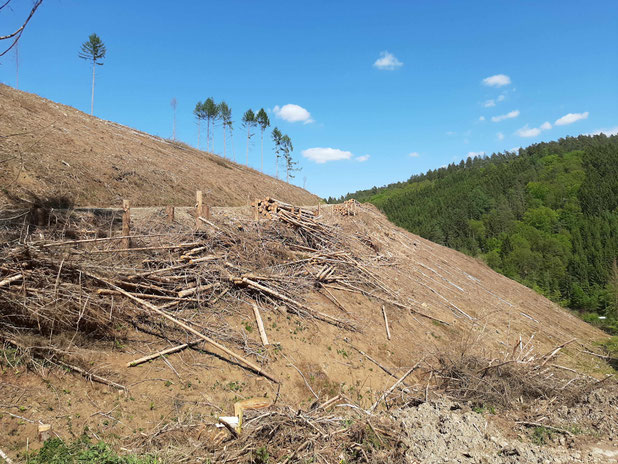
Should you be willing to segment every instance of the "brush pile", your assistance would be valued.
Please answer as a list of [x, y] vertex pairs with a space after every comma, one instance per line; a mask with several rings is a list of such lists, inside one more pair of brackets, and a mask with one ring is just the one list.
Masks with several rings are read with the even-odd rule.
[[[98, 338], [116, 336], [117, 322], [122, 321], [163, 339], [187, 341], [189, 333], [215, 345], [253, 370], [263, 374], [260, 368], [223, 345], [227, 344], [263, 361], [254, 342], [226, 325], [224, 316], [237, 314], [255, 305], [258, 318], [260, 311], [285, 311], [305, 320], [334, 325], [348, 331], [358, 331], [359, 327], [329, 289], [338, 289], [365, 295], [421, 315], [402, 301], [368, 268], [367, 257], [355, 256], [346, 245], [347, 238], [338, 228], [324, 224], [311, 211], [268, 199], [260, 203], [272, 218], [269, 222], [221, 218], [211, 221], [200, 217], [202, 226], [198, 231], [178, 224], [164, 224], [162, 211], [154, 213], [141, 228], [134, 229], [129, 248], [123, 248], [121, 237], [113, 234], [118, 219], [112, 216], [108, 234], [98, 218], [96, 227], [88, 227], [86, 217], [73, 214], [50, 229], [38, 228], [37, 233], [9, 243], [0, 250], [0, 328], [12, 334], [49, 334], [67, 331], [81, 332]], [[327, 313], [311, 307], [304, 296], [315, 289], [334, 304], [334, 309]]]

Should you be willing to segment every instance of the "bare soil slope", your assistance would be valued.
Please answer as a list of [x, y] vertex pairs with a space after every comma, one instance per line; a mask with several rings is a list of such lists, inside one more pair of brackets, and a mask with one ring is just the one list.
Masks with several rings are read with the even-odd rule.
[[[269, 428], [263, 421], [289, 416], [295, 424], [305, 424], [307, 434], [347, 452], [334, 433], [345, 411], [366, 410], [402, 375], [418, 362], [419, 369], [406, 380], [411, 389], [392, 394], [403, 402], [414, 390], [422, 397], [427, 386], [441, 383], [431, 370], [445, 358], [480, 352], [497, 365], [524, 365], [533, 357], [543, 362], [540, 376], [555, 379], [556, 387], [568, 389], [580, 384], [564, 375], [590, 374], [601, 377], [609, 368], [602, 359], [588, 354], [605, 335], [531, 290], [500, 275], [478, 261], [392, 226], [373, 206], [358, 206], [356, 216], [340, 216], [329, 205], [308, 229], [296, 228], [293, 222], [253, 220], [249, 208], [214, 208], [212, 223], [194, 235], [194, 219], [184, 212], [173, 226], [166, 225], [161, 211], [152, 207], [133, 211], [134, 233], [152, 235], [134, 240], [133, 247], [158, 247], [178, 243], [183, 232], [186, 248], [117, 252], [117, 242], [96, 242], [44, 248], [43, 244], [76, 224], [63, 224], [55, 230], [37, 229], [33, 237], [38, 242], [6, 252], [0, 280], [12, 277], [17, 262], [24, 278], [0, 289], [0, 325], [3, 335], [55, 360], [67, 362], [126, 386], [127, 392], [84, 380], [79, 374], [40, 362], [27, 371], [6, 342], [0, 388], [0, 429], [6, 431], [5, 450], [13, 456], [23, 452], [27, 441], [36, 448], [36, 423], [51, 423], [55, 433], [65, 438], [79, 437], [83, 430], [130, 450], [156, 450], [196, 457], [228, 452], [222, 447], [227, 433], [213, 427], [218, 415], [232, 415], [234, 401], [258, 397], [278, 401], [274, 409], [249, 413], [248, 434], [263, 433], [266, 446], [290, 424]], [[152, 302], [254, 362], [281, 382], [278, 386], [207, 343], [128, 369], [127, 362], [173, 345], [192, 341], [196, 338], [84, 273], [100, 274], [132, 291], [149, 294]], [[293, 413], [298, 407], [307, 411], [338, 394], [347, 405], [335, 409], [332, 417], [317, 425], [312, 416]], [[250, 302], [258, 303], [271, 345], [262, 347]], [[609, 410], [607, 419], [578, 425], [594, 436], [605, 436], [602, 426], [616, 419]], [[302, 304], [291, 303], [251, 287], [244, 278], [276, 290]], [[278, 459], [300, 446], [305, 439], [291, 435], [282, 445]], [[199, 289], [176, 305], [178, 290]], [[335, 270], [328, 279], [318, 278], [331, 264]], [[251, 446], [238, 451], [247, 463]], [[507, 425], [525, 436], [522, 426], [511, 422]], [[388, 316], [391, 339], [387, 337], [383, 312]], [[154, 266], [162, 266], [163, 271], [148, 278]], [[190, 249], [194, 265], [181, 256]], [[547, 398], [546, 408], [556, 408], [555, 399]], [[91, 328], [98, 319], [103, 336]], [[547, 356], [569, 341], [553, 358]], [[390, 377], [372, 359], [393, 373]], [[531, 414], [529, 421], [546, 420]], [[87, 218], [77, 221], [82, 229]], [[32, 263], [45, 263], [39, 270]], [[130, 280], [129, 275], [146, 276]]]
[[116, 206], [124, 199], [130, 199], [133, 205], [190, 205], [194, 200], [196, 190], [203, 190], [205, 202], [211, 205], [237, 206], [247, 204], [248, 198], [270, 196], [297, 204], [317, 204], [318, 198], [306, 191], [219, 156], [197, 150], [184, 144], [167, 140], [114, 123], [96, 118], [70, 107], [0, 84], [0, 201], [12, 202], [17, 198], [54, 204], [71, 203], [77, 206]]

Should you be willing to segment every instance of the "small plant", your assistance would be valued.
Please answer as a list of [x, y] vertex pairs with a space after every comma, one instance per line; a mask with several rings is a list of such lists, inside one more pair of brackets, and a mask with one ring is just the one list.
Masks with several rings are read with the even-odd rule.
[[254, 452], [254, 457], [253, 455], [252, 463], [257, 464], [268, 464], [270, 461], [270, 456], [266, 447], [264, 446], [257, 448]]
[[540, 426], [534, 428], [532, 436], [532, 442], [540, 446], [544, 445], [551, 439], [552, 435], [551, 431], [545, 427]]
[[246, 331], [250, 333], [253, 332], [253, 326], [248, 322], [244, 322], [243, 324]]

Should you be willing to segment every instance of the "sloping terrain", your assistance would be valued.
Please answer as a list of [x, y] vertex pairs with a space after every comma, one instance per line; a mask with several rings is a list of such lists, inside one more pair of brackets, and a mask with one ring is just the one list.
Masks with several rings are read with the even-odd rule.
[[[5, 340], [0, 389], [0, 429], [8, 431], [3, 451], [22, 456], [27, 443], [37, 448], [37, 423], [51, 424], [55, 434], [70, 441], [85, 432], [94, 439], [102, 438], [125, 450], [162, 453], [173, 462], [194, 462], [206, 457], [261, 463], [250, 450], [269, 446], [278, 462], [296, 450], [307, 458], [323, 444], [338, 460], [354, 458], [354, 462], [446, 462], [427, 458], [427, 449], [448, 448], [451, 459], [462, 459], [467, 453], [489, 462], [518, 462], [522, 455], [549, 462], [603, 462], [600, 457], [560, 459], [573, 453], [564, 447], [554, 458], [536, 446], [516, 444], [528, 437], [524, 423], [510, 422], [506, 414], [486, 418], [493, 424], [484, 435], [479, 428], [485, 419], [473, 420], [455, 411], [459, 406], [428, 401], [446, 379], [465, 379], [465, 371], [441, 368], [447, 358], [464, 359], [473, 354], [487, 358], [495, 368], [483, 368], [475, 374], [493, 389], [494, 403], [470, 403], [488, 409], [510, 400], [526, 403], [526, 423], [547, 422], [547, 411], [587, 392], [598, 378], [614, 394], [617, 388], [602, 376], [612, 370], [599, 355], [596, 343], [607, 336], [526, 287], [497, 274], [481, 262], [397, 228], [372, 206], [354, 206], [355, 215], [340, 215], [332, 205], [321, 209], [321, 216], [281, 211], [271, 219], [254, 220], [250, 208], [214, 208], [212, 221], [196, 232], [192, 215], [178, 212], [175, 224], [166, 224], [163, 212], [155, 207], [133, 210], [134, 252], [124, 251], [116, 241], [56, 244], [68, 236], [84, 240], [113, 227], [103, 218], [82, 216], [59, 219], [48, 228], [38, 228], [25, 244], [18, 225], [3, 252], [0, 280], [23, 275], [0, 289], [0, 329]], [[583, 436], [615, 439], [615, 397], [604, 395], [606, 402], [587, 400], [576, 420]], [[280, 383], [275, 383], [248, 367], [246, 362], [206, 343], [129, 368], [126, 363], [181, 343], [192, 343], [196, 337], [153, 310], [145, 301], [227, 347]], [[233, 416], [235, 401], [257, 397], [277, 403], [265, 411], [248, 412], [244, 441], [255, 437], [256, 442], [228, 441], [228, 432], [214, 427], [218, 416]], [[394, 416], [401, 430], [368, 413], [387, 389], [414, 366], [418, 368], [406, 379], [407, 389], [394, 391], [387, 403], [405, 407]], [[397, 435], [394, 454], [363, 458], [363, 444], [376, 442], [374, 452]], [[516, 370], [530, 365], [529, 379], [554, 383], [550, 389], [536, 383], [533, 393], [522, 387], [528, 379]], [[340, 394], [338, 403], [327, 418], [316, 418], [317, 406]], [[262, 346], [252, 304], [259, 307], [270, 345]], [[463, 425], [474, 437], [468, 450], [457, 449]], [[435, 423], [440, 440], [431, 443], [430, 428], [417, 430], [417, 421]], [[120, 389], [83, 379], [93, 373], [127, 389]], [[354, 425], [365, 421], [376, 436], [358, 435]], [[514, 380], [507, 390], [496, 391], [497, 382], [509, 377]], [[509, 443], [492, 427], [506, 426]], [[469, 387], [457, 396], [471, 398]], [[566, 419], [553, 426], [571, 427]], [[571, 447], [576, 433], [567, 431]], [[404, 411], [422, 403], [425, 409]], [[445, 392], [456, 395], [451, 385]], [[391, 337], [387, 336], [385, 313]]]
[[0, 205], [4, 202], [12, 203], [20, 199], [53, 205], [100, 206], [116, 206], [128, 198], [134, 206], [193, 205], [196, 190], [203, 190], [206, 204], [221, 206], [238, 206], [248, 204], [248, 199], [270, 195], [283, 201], [299, 204], [317, 204], [318, 198], [306, 191], [219, 156], [200, 151], [181, 143], [170, 141], [111, 122], [92, 117], [71, 107], [59, 104], [0, 84]]

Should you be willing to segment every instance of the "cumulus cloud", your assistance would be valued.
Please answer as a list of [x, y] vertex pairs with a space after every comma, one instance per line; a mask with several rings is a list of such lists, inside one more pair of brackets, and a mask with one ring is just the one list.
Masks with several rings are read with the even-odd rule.
[[306, 158], [319, 164], [323, 164], [327, 162], [341, 160], [346, 160], [350, 159], [354, 156], [351, 152], [333, 148], [327, 148], [317, 147], [315, 148], [310, 148], [302, 151], [302, 155]]
[[520, 115], [520, 111], [518, 110], [514, 110], [506, 114], [497, 116], [494, 116], [490, 119], [494, 122], [499, 122], [504, 120], [518, 117]]
[[387, 51], [381, 51], [380, 56], [373, 64], [374, 67], [381, 70], [394, 70], [402, 66], [403, 66], [403, 62], [399, 61], [393, 54]]
[[554, 125], [559, 126], [568, 125], [583, 119], [587, 119], [589, 115], [589, 112], [582, 113], [569, 113], [555, 121]]
[[485, 121], [486, 118], [484, 116], [480, 116], [479, 119], [480, 123], [481, 122]]
[[504, 138], [504, 134], [502, 132], [498, 132], [497, 135], [498, 140], [503, 140]]
[[420, 154], [417, 152], [410, 152], [408, 156], [412, 158], [416, 158], [420, 157]]
[[511, 80], [509, 76], [502, 74], [498, 74], [496, 75], [490, 76], [482, 80], [483, 85], [487, 86], [496, 87], [500, 87], [511, 84]]
[[542, 130], [548, 130], [552, 128], [552, 124], [547, 121], [540, 126], [541, 131]]
[[491, 99], [486, 101], [483, 103], [483, 106], [487, 108], [492, 107], [494, 107], [496, 104], [495, 100]]
[[468, 158], [472, 158], [484, 156], [485, 154], [485, 152], [484, 151], [474, 152], [472, 151], [467, 154]]
[[515, 147], [511, 148], [508, 152], [513, 153], [518, 153], [521, 147]]
[[503, 94], [502, 94], [497, 97], [497, 101], [500, 102], [504, 100], [505, 99], [505, 95]]
[[281, 107], [277, 105], [273, 109], [274, 114], [279, 118], [289, 122], [303, 122], [304, 124], [308, 124], [314, 122], [309, 111], [302, 107], [298, 105], [292, 104], [287, 104]]
[[354, 159], [358, 162], [366, 162], [368, 159], [369, 161], [370, 155], [368, 154], [360, 156], [359, 156]]
[[522, 128], [516, 131], [518, 132], [515, 133], [521, 137], [533, 137], [537, 136], [541, 133], [541, 129], [537, 128], [529, 128], [528, 125], [527, 125]]

